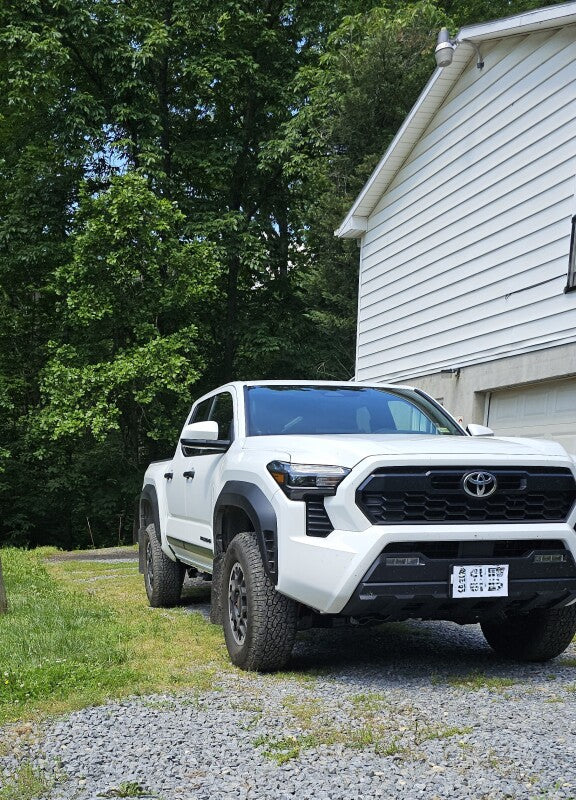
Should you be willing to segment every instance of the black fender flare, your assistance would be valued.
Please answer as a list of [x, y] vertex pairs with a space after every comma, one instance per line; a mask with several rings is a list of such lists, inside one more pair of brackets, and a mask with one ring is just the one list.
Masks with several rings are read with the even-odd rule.
[[276, 583], [278, 571], [277, 522], [276, 514], [271, 503], [262, 490], [253, 484], [241, 481], [228, 481], [223, 487], [215, 503], [213, 520], [214, 546], [215, 558], [226, 550], [223, 538], [222, 523], [223, 514], [226, 507], [235, 507], [241, 509], [248, 517], [254, 530], [265, 570], [272, 583]]

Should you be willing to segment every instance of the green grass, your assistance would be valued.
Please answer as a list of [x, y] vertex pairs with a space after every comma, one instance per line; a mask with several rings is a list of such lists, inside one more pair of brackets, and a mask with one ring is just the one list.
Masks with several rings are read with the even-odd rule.
[[345, 715], [346, 723], [334, 720], [332, 707], [313, 697], [303, 698], [288, 694], [282, 701], [283, 708], [289, 713], [299, 730], [288, 736], [263, 735], [253, 740], [254, 747], [261, 749], [263, 755], [280, 765], [299, 757], [303, 750], [324, 746], [338, 745], [355, 750], [368, 750], [385, 757], [397, 757], [405, 759], [422, 757], [421, 746], [428, 740], [436, 739], [440, 740], [466, 736], [472, 732], [472, 728], [422, 723], [416, 714], [416, 709], [409, 704], [393, 705], [385, 694], [377, 692], [364, 692], [352, 695], [339, 710], [339, 716]]
[[197, 614], [188, 614], [182, 609], [149, 609], [141, 580], [134, 563], [59, 562], [46, 565], [42, 551], [0, 550], [9, 606], [8, 614], [0, 615], [0, 723], [31, 718], [38, 712], [59, 712], [101, 703], [108, 699], [146, 692], [191, 688], [201, 691], [211, 688], [217, 671], [227, 666], [221, 632]]
[[54, 782], [46, 777], [42, 772], [33, 767], [29, 762], [23, 763], [15, 774], [7, 778], [0, 788], [0, 800], [35, 800], [39, 797], [45, 797], [52, 787]]
[[298, 757], [302, 749], [309, 749], [316, 746], [320, 743], [319, 739], [313, 734], [305, 734], [298, 736], [278, 737], [262, 735], [253, 741], [254, 747], [263, 747], [263, 754], [268, 758], [280, 765]]
[[456, 687], [460, 687], [474, 691], [474, 690], [487, 689], [492, 691], [501, 692], [515, 685], [517, 681], [510, 678], [498, 676], [487, 676], [483, 673], [473, 672], [466, 675], [458, 676], [449, 679], [449, 684]]

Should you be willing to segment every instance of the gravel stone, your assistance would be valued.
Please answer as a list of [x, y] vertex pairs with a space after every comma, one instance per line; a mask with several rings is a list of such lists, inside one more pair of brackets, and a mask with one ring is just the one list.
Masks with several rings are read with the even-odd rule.
[[[5, 726], [0, 735], [11, 746], [0, 748], [0, 786], [27, 759], [56, 780], [45, 800], [97, 800], [129, 782], [140, 784], [147, 797], [162, 800], [357, 800], [364, 798], [450, 800], [574, 800], [576, 796], [576, 649], [574, 642], [565, 654], [551, 663], [520, 665], [499, 660], [487, 646], [477, 626], [411, 622], [364, 630], [322, 630], [299, 634], [289, 676], [259, 675], [230, 670], [222, 673], [220, 689], [202, 694], [163, 694], [84, 709], [52, 721], [35, 730], [25, 726]], [[293, 757], [280, 764], [273, 756], [292, 748]]]

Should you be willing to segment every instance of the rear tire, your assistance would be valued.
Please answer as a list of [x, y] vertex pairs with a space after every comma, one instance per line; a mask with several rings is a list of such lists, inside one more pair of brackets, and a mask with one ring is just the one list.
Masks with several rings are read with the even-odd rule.
[[146, 527], [144, 535], [144, 581], [149, 602], [152, 607], [171, 607], [177, 605], [181, 597], [185, 569], [180, 562], [173, 561], [163, 552], [155, 530], [155, 526], [152, 522]]
[[232, 541], [225, 554], [221, 587], [223, 625], [226, 644], [231, 660], [236, 666], [249, 671], [272, 671], [282, 669], [290, 658], [297, 630], [298, 607], [296, 602], [276, 591], [264, 569], [259, 549], [253, 533], [240, 533]]
[[523, 662], [540, 662], [547, 661], [556, 657], [566, 650], [576, 633], [576, 605], [559, 609], [547, 610], [539, 609], [526, 614], [499, 618], [481, 623], [483, 633], [489, 645], [500, 655]]

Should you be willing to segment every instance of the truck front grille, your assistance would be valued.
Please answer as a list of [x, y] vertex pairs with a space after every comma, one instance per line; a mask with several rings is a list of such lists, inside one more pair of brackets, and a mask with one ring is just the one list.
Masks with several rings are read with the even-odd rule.
[[[385, 468], [377, 470], [362, 483], [356, 494], [357, 504], [372, 524], [422, 524], [565, 521], [576, 499], [576, 483], [570, 469], [540, 467], [522, 468], [484, 467], [472, 469], [468, 467], [447, 468]], [[497, 480], [497, 490], [487, 497], [472, 497], [462, 488], [465, 475], [478, 472], [490, 473]]]

